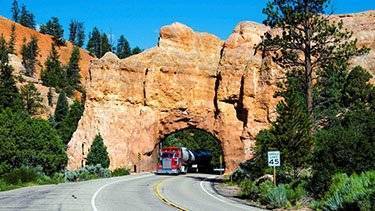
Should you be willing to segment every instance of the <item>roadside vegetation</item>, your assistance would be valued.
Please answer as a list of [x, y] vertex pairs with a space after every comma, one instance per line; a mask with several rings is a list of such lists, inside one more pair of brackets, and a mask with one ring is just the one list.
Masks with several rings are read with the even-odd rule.
[[[351, 58], [367, 54], [368, 48], [358, 48], [351, 32], [344, 28], [342, 22], [329, 21], [329, 16], [323, 16], [329, 0], [291, 0], [285, 1], [271, 0], [263, 11], [266, 16], [264, 23], [272, 28], [281, 29], [280, 35], [265, 34], [262, 42], [258, 47], [258, 51], [269, 52], [273, 55], [273, 61], [287, 69], [286, 77], [279, 83], [279, 92], [275, 94], [283, 98], [277, 106], [277, 118], [268, 129], [262, 130], [256, 137], [255, 155], [253, 159], [246, 161], [231, 176], [231, 184], [235, 183], [241, 190], [240, 197], [270, 208], [297, 208], [308, 207], [318, 210], [375, 210], [375, 182], [374, 178], [375, 168], [375, 100], [375, 87], [369, 83], [372, 76], [360, 66], [352, 67], [349, 62]], [[281, 166], [277, 168], [277, 186], [272, 183], [273, 169], [267, 165], [267, 151], [278, 150], [281, 154]]]

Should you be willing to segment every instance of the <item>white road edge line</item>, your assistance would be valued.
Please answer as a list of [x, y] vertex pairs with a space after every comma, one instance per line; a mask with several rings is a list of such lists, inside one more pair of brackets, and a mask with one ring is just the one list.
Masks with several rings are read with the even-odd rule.
[[246, 210], [247, 209], [243, 207], [233, 203], [231, 203], [220, 198], [210, 193], [205, 189], [203, 184], [204, 182], [204, 181], [203, 179], [200, 183], [200, 186], [202, 190], [210, 196], [228, 205], [234, 206], [238, 208]]
[[93, 210], [94, 211], [98, 211], [98, 210], [95, 204], [95, 200], [100, 191], [102, 191], [102, 190], [110, 185], [115, 184], [121, 182], [134, 180], [143, 178], [155, 175], [153, 174], [148, 174], [144, 175], [130, 178], [125, 178], [121, 180], [117, 180], [113, 182], [109, 183], [106, 184], [100, 187], [93, 195], [91, 199], [91, 206]]

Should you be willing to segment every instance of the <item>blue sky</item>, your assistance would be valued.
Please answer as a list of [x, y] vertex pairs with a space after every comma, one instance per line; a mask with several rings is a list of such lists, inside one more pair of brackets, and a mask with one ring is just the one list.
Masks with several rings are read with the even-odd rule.
[[[237, 1], [229, 0], [133, 0], [25, 0], [19, 0], [19, 4], [25, 4], [29, 10], [33, 12], [36, 17], [37, 24], [45, 23], [51, 16], [58, 16], [64, 28], [66, 37], [68, 32], [68, 26], [71, 19], [75, 19], [85, 22], [86, 34], [95, 26], [99, 27], [102, 31], [113, 35], [115, 41], [122, 33], [126, 36], [132, 46], [138, 45], [142, 48], [149, 48], [156, 44], [160, 27], [177, 21], [188, 25], [197, 31], [203, 31], [212, 33], [223, 39], [227, 38], [237, 23], [244, 20], [249, 20], [257, 22], [261, 22], [264, 18], [261, 11], [268, 0], [239, 0]], [[329, 8], [335, 13], [350, 13], [368, 10], [375, 9], [375, 0], [333, 0]], [[10, 18], [11, 14], [10, 11], [12, 0], [0, 0], [0, 15]]]

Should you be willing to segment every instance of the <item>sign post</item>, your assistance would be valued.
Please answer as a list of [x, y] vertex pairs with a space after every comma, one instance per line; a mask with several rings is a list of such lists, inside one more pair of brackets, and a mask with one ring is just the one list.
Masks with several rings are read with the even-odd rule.
[[278, 151], [269, 151], [268, 154], [268, 166], [274, 167], [273, 168], [273, 178], [274, 184], [276, 187], [276, 166], [280, 166], [280, 152]]

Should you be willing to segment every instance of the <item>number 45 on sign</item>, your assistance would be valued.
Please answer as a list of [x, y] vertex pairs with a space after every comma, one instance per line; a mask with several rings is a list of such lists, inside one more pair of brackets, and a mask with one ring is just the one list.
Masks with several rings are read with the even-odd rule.
[[274, 167], [276, 166], [280, 166], [280, 152], [278, 151], [269, 151], [268, 154], [268, 166]]

